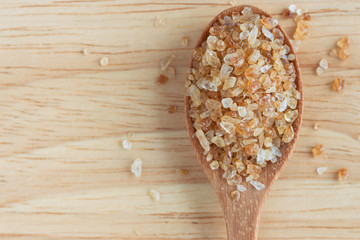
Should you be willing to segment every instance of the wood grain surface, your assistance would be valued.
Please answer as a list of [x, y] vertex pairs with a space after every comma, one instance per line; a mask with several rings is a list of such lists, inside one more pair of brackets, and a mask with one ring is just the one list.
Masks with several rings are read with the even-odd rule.
[[[226, 239], [225, 223], [216, 195], [195, 158], [186, 130], [183, 109], [184, 82], [192, 47], [206, 25], [215, 15], [230, 6], [227, 1], [93, 0], [32, 0], [2, 0], [0, 10], [0, 92], [1, 96], [0, 109], [0, 239], [42, 240], [57, 239], [125, 239]], [[261, 216], [259, 240], [300, 239], [360, 239], [360, 142], [358, 138], [360, 132], [360, 1], [322, 0], [318, 1], [296, 1], [296, 5], [311, 12], [311, 37], [305, 41], [298, 55], [304, 82], [305, 108], [301, 134], [293, 155], [279, 179], [272, 188]], [[292, 21], [281, 17], [282, 10], [295, 1], [243, 0], [240, 4], [252, 4], [277, 17], [287, 33], [291, 36], [296, 26]], [[159, 74], [159, 61], [172, 53], [176, 55], [176, 78], [161, 87], [154, 82]], [[352, 42], [350, 59], [342, 62], [327, 53], [343, 35], [348, 35]], [[139, 157], [144, 160], [143, 175], [136, 179], [129, 171], [129, 163]], [[344, 77], [347, 83], [343, 95], [332, 92], [330, 85], [338, 75]], [[329, 60], [329, 70], [320, 77], [315, 75], [315, 68], [322, 56]], [[135, 132], [134, 148], [129, 151], [122, 149], [121, 144], [128, 132]], [[349, 179], [343, 182], [337, 182], [336, 175], [341, 166], [351, 169]], [[312, 157], [311, 148], [320, 143], [326, 147], [326, 153], [317, 159]], [[153, 202], [147, 193], [150, 188], [161, 192], [161, 201]], [[153, 26], [156, 15], [166, 18], [166, 25], [160, 29]], [[314, 170], [320, 166], [328, 166], [328, 171], [319, 177]], [[187, 49], [181, 45], [181, 37], [188, 35], [191, 43]], [[101, 67], [98, 60], [102, 57], [109, 57], [109, 66]], [[179, 109], [174, 115], [167, 112], [169, 105], [176, 105]], [[180, 174], [177, 169], [188, 169], [188, 175]], [[85, 48], [92, 51], [87, 57], [81, 52]], [[317, 132], [312, 128], [317, 121], [321, 126]]]

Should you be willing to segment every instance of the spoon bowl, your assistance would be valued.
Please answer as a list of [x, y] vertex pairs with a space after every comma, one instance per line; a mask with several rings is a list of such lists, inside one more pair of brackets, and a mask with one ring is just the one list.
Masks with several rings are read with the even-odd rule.
[[[297, 85], [297, 89], [301, 94], [301, 98], [298, 102], [297, 108], [298, 112], [298, 118], [293, 122], [294, 136], [290, 143], [280, 145], [280, 150], [282, 153], [282, 157], [278, 158], [277, 162], [268, 164], [262, 171], [260, 175], [259, 181], [265, 184], [265, 188], [259, 191], [248, 184], [247, 191], [242, 192], [238, 201], [231, 198], [230, 193], [236, 188], [233, 186], [229, 186], [226, 181], [222, 176], [223, 172], [219, 169], [214, 171], [210, 169], [209, 163], [203, 154], [203, 150], [198, 140], [195, 136], [195, 131], [192, 120], [189, 115], [190, 103], [190, 99], [185, 95], [185, 109], [187, 129], [197, 158], [210, 182], [215, 190], [219, 199], [224, 214], [228, 237], [229, 240], [241, 239], [244, 240], [252, 240], [257, 239], [258, 225], [260, 218], [260, 211], [271, 186], [278, 177], [281, 171], [290, 157], [298, 137], [302, 120], [303, 106], [303, 93], [301, 75], [297, 56], [293, 62], [295, 68], [296, 76], [295, 84]], [[217, 21], [219, 17], [231, 16], [232, 12], [240, 12], [246, 7], [250, 7], [253, 13], [263, 15], [267, 17], [271, 17], [271, 15], [256, 7], [248, 5], [240, 5], [225, 10], [216, 16], [209, 24], [203, 32], [200, 37], [195, 48], [200, 47], [203, 42], [208, 38], [210, 27]], [[279, 24], [277, 27], [284, 35], [284, 43], [290, 47], [290, 52], [295, 54], [289, 38]], [[189, 68], [192, 68], [192, 60]]]

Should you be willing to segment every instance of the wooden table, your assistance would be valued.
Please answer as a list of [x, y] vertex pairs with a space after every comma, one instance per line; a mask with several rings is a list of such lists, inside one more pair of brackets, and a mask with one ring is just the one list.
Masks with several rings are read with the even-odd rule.
[[[221, 210], [215, 194], [194, 157], [185, 128], [183, 109], [184, 80], [192, 48], [202, 29], [216, 14], [230, 6], [227, 1], [96, 0], [35, 0], [2, 0], [0, 11], [0, 81], [1, 85], [0, 122], [1, 163], [0, 170], [0, 239], [42, 240], [55, 239], [157, 239], [226, 239], [226, 233]], [[360, 239], [360, 142], [357, 138], [360, 134], [360, 1], [343, 1], [327, 0], [323, 1], [296, 1], [297, 5], [311, 13], [311, 37], [305, 41], [298, 55], [304, 80], [305, 106], [304, 122], [296, 149], [284, 172], [273, 187], [262, 214], [259, 237], [263, 240], [296, 239]], [[259, 0], [256, 5], [277, 17], [290, 35], [294, 32], [295, 23], [281, 17], [282, 10], [295, 1], [271, 1]], [[154, 84], [159, 72], [159, 60], [171, 54], [175, 54], [176, 79], [162, 86]], [[352, 40], [350, 60], [344, 62], [328, 55], [335, 42], [346, 34]], [[138, 179], [129, 173], [129, 164], [138, 157], [144, 160], [143, 175]], [[339, 76], [345, 77], [347, 85], [343, 94], [334, 93], [329, 85]], [[329, 60], [329, 69], [320, 78], [314, 74], [319, 60], [324, 57]], [[134, 148], [129, 151], [122, 149], [121, 144], [128, 132], [135, 132]], [[351, 170], [349, 180], [340, 183], [336, 180], [336, 173], [342, 166]], [[322, 157], [312, 158], [311, 149], [317, 144], [323, 144], [327, 150]], [[160, 202], [153, 202], [147, 193], [148, 189], [157, 189], [161, 194]], [[156, 15], [166, 18], [166, 25], [160, 29], [153, 26]], [[321, 176], [316, 175], [315, 168], [327, 165], [328, 171]], [[181, 45], [181, 37], [188, 35], [191, 43], [187, 49]], [[102, 57], [109, 57], [110, 64], [101, 68], [98, 60]], [[174, 114], [168, 114], [168, 105], [177, 105], [178, 111]], [[86, 48], [92, 52], [87, 57], [81, 52]], [[320, 123], [320, 130], [314, 131], [314, 123]], [[183, 175], [179, 169], [189, 170], [188, 175]], [[252, 0], [245, 0], [240, 2], [251, 4]]]

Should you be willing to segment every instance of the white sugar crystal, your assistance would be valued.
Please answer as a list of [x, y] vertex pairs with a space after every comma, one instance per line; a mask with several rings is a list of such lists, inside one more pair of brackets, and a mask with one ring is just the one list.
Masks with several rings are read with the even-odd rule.
[[221, 101], [224, 108], [229, 108], [233, 102], [232, 98], [223, 98], [225, 99], [221, 99], [223, 100]]
[[242, 106], [239, 106], [238, 108], [238, 112], [241, 117], [245, 117], [247, 113], [246, 108]]
[[83, 48], [83, 53], [86, 57], [87, 56], [92, 52], [88, 49], [86, 48], [84, 50]]
[[124, 149], [129, 150], [132, 148], [132, 143], [128, 140], [123, 140], [122, 145]]
[[134, 160], [134, 161], [131, 167], [131, 171], [136, 177], [140, 177], [142, 172], [142, 160], [138, 158], [139, 159]]
[[242, 185], [237, 185], [237, 190], [241, 192], [243, 192], [247, 190], [247, 188]]
[[322, 175], [325, 171], [327, 171], [328, 168], [326, 167], [318, 167], [316, 170], [318, 174], [318, 175]]
[[108, 57], [102, 57], [99, 62], [101, 66], [107, 66], [109, 64], [109, 60]]
[[319, 67], [317, 67], [316, 70], [317, 75], [319, 76], [323, 74], [324, 70], [323, 68]]
[[150, 196], [152, 199], [152, 200], [157, 201], [161, 200], [160, 199], [160, 194], [157, 190], [153, 189], [150, 189], [152, 190], [148, 190], [150, 191], [148, 192]]
[[329, 69], [328, 68], [328, 63], [326, 59], [321, 59], [319, 63], [319, 66], [323, 68], [325, 70]]
[[296, 9], [296, 5], [295, 4], [291, 4], [288, 8], [290, 12], [295, 13]]
[[155, 19], [154, 24], [156, 28], [165, 26], [166, 22], [164, 18], [161, 16], [157, 16]]
[[299, 8], [297, 9], [296, 10], [296, 14], [299, 16], [301, 16], [303, 11], [301, 11], [303, 10]]
[[250, 183], [255, 189], [260, 191], [260, 190], [264, 189], [265, 185], [262, 183], [258, 181], [252, 180], [250, 180]]

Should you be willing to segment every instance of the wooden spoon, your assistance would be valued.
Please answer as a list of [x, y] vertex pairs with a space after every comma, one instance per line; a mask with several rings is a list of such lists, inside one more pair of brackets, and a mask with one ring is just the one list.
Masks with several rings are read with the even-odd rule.
[[[265, 188], [260, 191], [256, 190], [249, 184], [247, 184], [247, 191], [241, 193], [240, 200], [236, 201], [230, 197], [230, 193], [235, 190], [235, 186], [229, 186], [226, 180], [222, 177], [223, 171], [219, 169], [215, 171], [211, 170], [203, 154], [203, 150], [194, 134], [195, 133], [189, 113], [189, 97], [185, 97], [185, 102], [186, 122], [191, 141], [198, 160], [202, 166], [205, 173], [217, 193], [221, 206], [223, 210], [227, 229], [228, 239], [233, 240], [252, 240], [257, 239], [258, 225], [260, 217], [260, 212], [266, 197], [271, 186], [275, 181], [279, 175], [280, 171], [283, 169], [293, 150], [298, 137], [302, 120], [303, 106], [303, 95], [301, 75], [297, 58], [292, 62], [294, 63], [296, 74], [296, 78], [295, 82], [301, 94], [301, 98], [298, 102], [297, 108], [298, 110], [298, 117], [293, 124], [294, 133], [294, 137], [290, 143], [282, 145], [280, 149], [282, 153], [282, 157], [274, 164], [270, 163], [262, 170], [259, 181], [265, 184]], [[217, 21], [219, 17], [231, 16], [232, 12], [240, 12], [246, 7], [250, 7], [254, 13], [266, 16], [271, 17], [269, 14], [256, 7], [247, 5], [242, 5], [227, 9], [215, 17], [209, 24], [202, 34], [195, 48], [202, 46], [201, 43], [205, 41], [209, 34], [209, 28]], [[290, 47], [292, 53], [295, 53], [288, 37], [281, 27], [282, 26], [276, 26], [283, 33], [285, 38], [284, 42]], [[192, 60], [190, 66], [192, 68]]]

